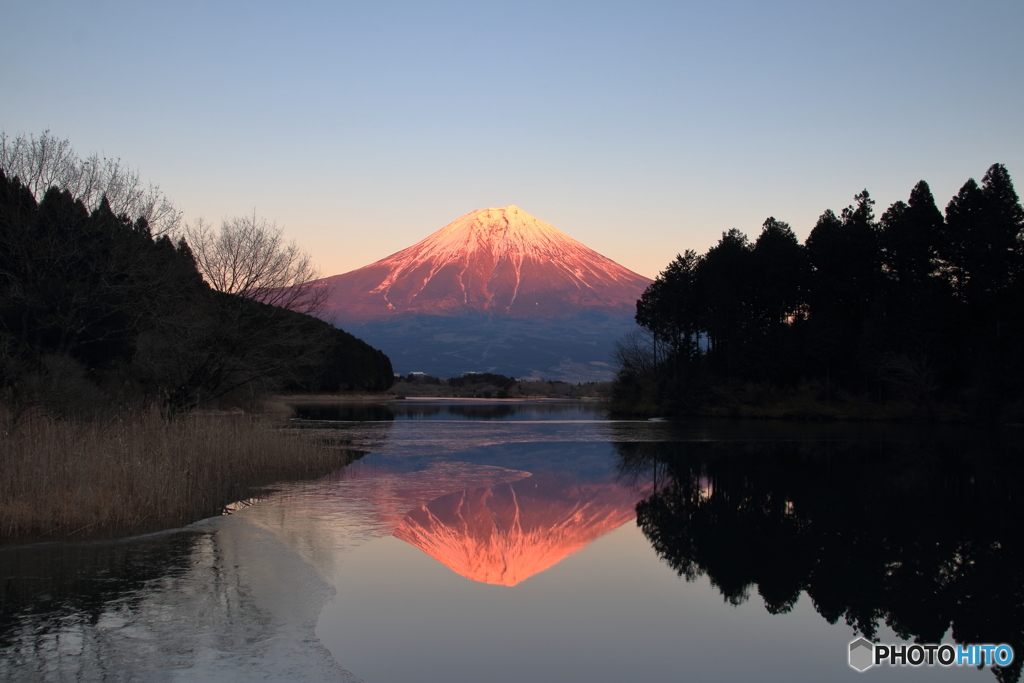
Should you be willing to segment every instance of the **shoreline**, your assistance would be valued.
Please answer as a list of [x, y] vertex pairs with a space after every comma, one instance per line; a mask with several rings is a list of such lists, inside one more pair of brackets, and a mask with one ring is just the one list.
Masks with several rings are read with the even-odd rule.
[[153, 412], [92, 421], [37, 418], [23, 424], [0, 440], [0, 548], [50, 542], [106, 540], [163, 532], [220, 515], [233, 504], [255, 497], [283, 482], [327, 475], [342, 468], [362, 455], [348, 448], [307, 439], [301, 432], [287, 432], [273, 425], [267, 416], [198, 413], [168, 421]]
[[422, 395], [358, 396], [333, 395], [279, 395], [272, 397], [271, 402], [283, 404], [320, 403], [342, 403], [346, 402], [357, 403], [369, 402], [384, 403], [392, 403], [402, 401], [425, 401], [466, 402], [486, 404], [529, 403], [542, 402], [583, 402], [594, 403], [608, 400], [601, 397], [591, 396], [576, 397], [526, 396], [513, 396], [506, 398], [493, 398], [474, 397]]

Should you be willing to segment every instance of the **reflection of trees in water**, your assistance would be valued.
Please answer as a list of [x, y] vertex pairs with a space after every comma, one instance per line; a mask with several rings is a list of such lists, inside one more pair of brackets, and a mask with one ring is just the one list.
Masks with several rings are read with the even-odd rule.
[[395, 419], [394, 413], [388, 404], [358, 403], [344, 403], [298, 404], [291, 406], [294, 412], [294, 417], [305, 420], [342, 421], [389, 421]]
[[146, 587], [156, 581], [179, 575], [190, 567], [195, 546], [202, 535], [196, 531], [156, 535], [122, 542], [70, 544], [39, 544], [0, 550], [0, 653], [10, 666], [21, 666], [59, 655], [60, 641], [73, 633], [80, 642], [82, 627], [95, 626], [115, 602], [123, 610], [133, 611], [147, 596]]
[[109, 543], [36, 545], [0, 550], [0, 585], [3, 591], [0, 618], [0, 681], [32, 681], [166, 680], [171, 671], [193, 680], [233, 680], [242, 675], [257, 679], [282, 680], [300, 670], [302, 680], [349, 680], [314, 636], [315, 617], [331, 592], [307, 562], [280, 545], [274, 533], [238, 518], [226, 517], [197, 528]]
[[461, 404], [441, 405], [437, 404], [429, 405], [405, 404], [393, 407], [397, 414], [406, 419], [428, 419], [436, 417], [444, 419], [487, 420], [498, 420], [510, 417], [522, 413], [523, 406], [505, 403], [497, 403], [493, 404]]
[[872, 638], [883, 621], [901, 638], [937, 643], [950, 627], [958, 643], [1009, 643], [1018, 654], [1008, 669], [994, 669], [998, 681], [1018, 681], [1024, 653], [1024, 512], [1018, 500], [1024, 476], [1024, 454], [1019, 444], [946, 442], [761, 442], [618, 443], [620, 474], [637, 482], [654, 481], [655, 493], [637, 505], [637, 521], [658, 554], [687, 581], [706, 574], [729, 603], [744, 603], [755, 586], [770, 613], [787, 613], [805, 590], [819, 613], [832, 624], [842, 618], [858, 632]]
[[300, 404], [292, 406], [294, 419], [288, 423], [289, 428], [300, 429], [326, 446], [353, 450], [364, 453], [380, 451], [387, 442], [395, 417], [388, 404], [336, 403]]

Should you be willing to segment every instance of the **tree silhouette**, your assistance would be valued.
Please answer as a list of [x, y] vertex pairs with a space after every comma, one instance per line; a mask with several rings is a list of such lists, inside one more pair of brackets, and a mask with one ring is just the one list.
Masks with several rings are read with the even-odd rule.
[[[992, 435], [988, 440], [936, 439], [898, 442], [856, 441], [738, 441], [618, 444], [621, 474], [632, 482], [653, 484], [653, 494], [637, 506], [637, 522], [659, 556], [681, 576], [691, 581], [705, 574], [729, 604], [746, 602], [756, 587], [770, 613], [787, 613], [805, 591], [822, 617], [834, 624], [843, 619], [855, 632], [875, 639], [880, 623], [888, 624], [901, 638], [938, 643], [948, 631], [960, 643], [1007, 643], [1020, 652], [1024, 643], [1024, 513], [1014, 498], [1024, 478], [1024, 446], [1013, 436]], [[1017, 659], [1010, 667], [993, 669], [999, 681], [1019, 681], [1023, 662]]]
[[708, 338], [708, 354], [728, 359], [731, 350], [743, 344], [753, 325], [752, 314], [755, 308], [752, 273], [754, 263], [752, 248], [746, 235], [737, 229], [730, 229], [708, 252], [700, 263], [698, 282], [700, 296], [706, 305], [706, 321], [705, 328]]
[[758, 313], [761, 318], [760, 327], [766, 332], [776, 329], [781, 325], [790, 324], [796, 316], [803, 314], [804, 294], [803, 289], [809, 268], [804, 248], [789, 225], [770, 216], [763, 224], [761, 233], [754, 244], [754, 286]]
[[897, 202], [886, 211], [881, 220], [883, 253], [883, 258], [889, 277], [897, 281], [903, 290], [921, 286], [935, 270], [934, 261], [938, 255], [943, 228], [943, 217], [936, 205], [928, 184], [922, 180], [913, 189], [907, 203]]
[[979, 185], [970, 179], [950, 202], [944, 219], [925, 180], [915, 184], [906, 202], [895, 202], [876, 222], [871, 195], [864, 189], [838, 216], [830, 209], [821, 214], [803, 246], [787, 224], [769, 217], [753, 246], [742, 231], [734, 228], [702, 256], [690, 251], [672, 261], [638, 300], [636, 320], [653, 338], [653, 366], [639, 373], [624, 365], [612, 395], [616, 411], [676, 413], [773, 412], [768, 398], [800, 392], [805, 406], [814, 401], [826, 415], [841, 404], [869, 414], [868, 401], [883, 415], [890, 405], [901, 414], [912, 412], [923, 417], [940, 413], [987, 420], [1019, 419], [1024, 410], [1024, 314], [1024, 212], [1005, 166], [994, 164]]
[[37, 404], [57, 413], [92, 412], [123, 403], [157, 404], [171, 411], [187, 409], [245, 387], [249, 392], [286, 388], [320, 390], [388, 388], [393, 380], [390, 361], [378, 351], [321, 320], [247, 297], [211, 290], [199, 274], [192, 251], [183, 239], [175, 245], [165, 234], [154, 240], [147, 221], [115, 214], [105, 199], [91, 212], [68, 191], [50, 187], [39, 204], [18, 178], [8, 178], [0, 169], [0, 389], [16, 415]]
[[703, 329], [701, 316], [703, 303], [697, 288], [697, 279], [701, 261], [693, 250], [687, 250], [684, 254], [678, 255], [647, 289], [637, 303], [636, 319], [639, 325], [653, 332], [655, 339], [671, 349], [676, 370], [680, 361], [687, 362], [694, 359], [698, 351], [698, 337]]

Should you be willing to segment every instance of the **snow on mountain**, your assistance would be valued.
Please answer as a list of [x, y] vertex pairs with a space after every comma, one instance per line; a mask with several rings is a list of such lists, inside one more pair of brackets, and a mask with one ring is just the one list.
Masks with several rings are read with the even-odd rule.
[[394, 532], [395, 537], [412, 544], [459, 574], [475, 581], [498, 585], [513, 586], [545, 570], [578, 551], [594, 540], [634, 518], [636, 502], [644, 496], [613, 483], [588, 483], [565, 481], [550, 473], [541, 473], [517, 482], [448, 494], [410, 511]]
[[625, 268], [515, 206], [477, 210], [464, 215], [411, 247], [357, 270], [324, 279], [319, 282], [333, 288], [324, 317], [342, 323], [368, 321], [406, 313], [437, 315], [457, 315], [474, 312], [520, 318], [563, 317], [587, 310], [632, 315], [635, 303], [651, 280]]

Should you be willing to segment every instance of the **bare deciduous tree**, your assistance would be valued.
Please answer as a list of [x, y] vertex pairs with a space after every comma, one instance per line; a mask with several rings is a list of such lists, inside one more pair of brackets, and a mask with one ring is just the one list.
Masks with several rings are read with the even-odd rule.
[[112, 159], [94, 154], [82, 160], [68, 140], [60, 139], [45, 130], [38, 138], [21, 134], [11, 138], [0, 130], [0, 167], [9, 178], [17, 177], [39, 202], [50, 187], [66, 190], [76, 199], [81, 200], [88, 210], [96, 210], [105, 195], [114, 215], [126, 215], [133, 221], [144, 218], [155, 236], [175, 233], [181, 224], [181, 214], [155, 184], [142, 182], [138, 171], [125, 166], [119, 158]]
[[185, 227], [185, 234], [201, 273], [213, 289], [309, 315], [315, 314], [321, 310], [329, 293], [328, 287], [322, 283], [312, 282], [320, 276], [308, 255], [293, 241], [285, 241], [282, 230], [275, 224], [257, 216], [254, 210], [252, 215], [225, 220], [218, 231], [201, 219]]
[[642, 328], [635, 328], [614, 343], [611, 357], [621, 372], [629, 372], [642, 373], [651, 372], [657, 369], [657, 358], [655, 354], [655, 339], [651, 333]]

